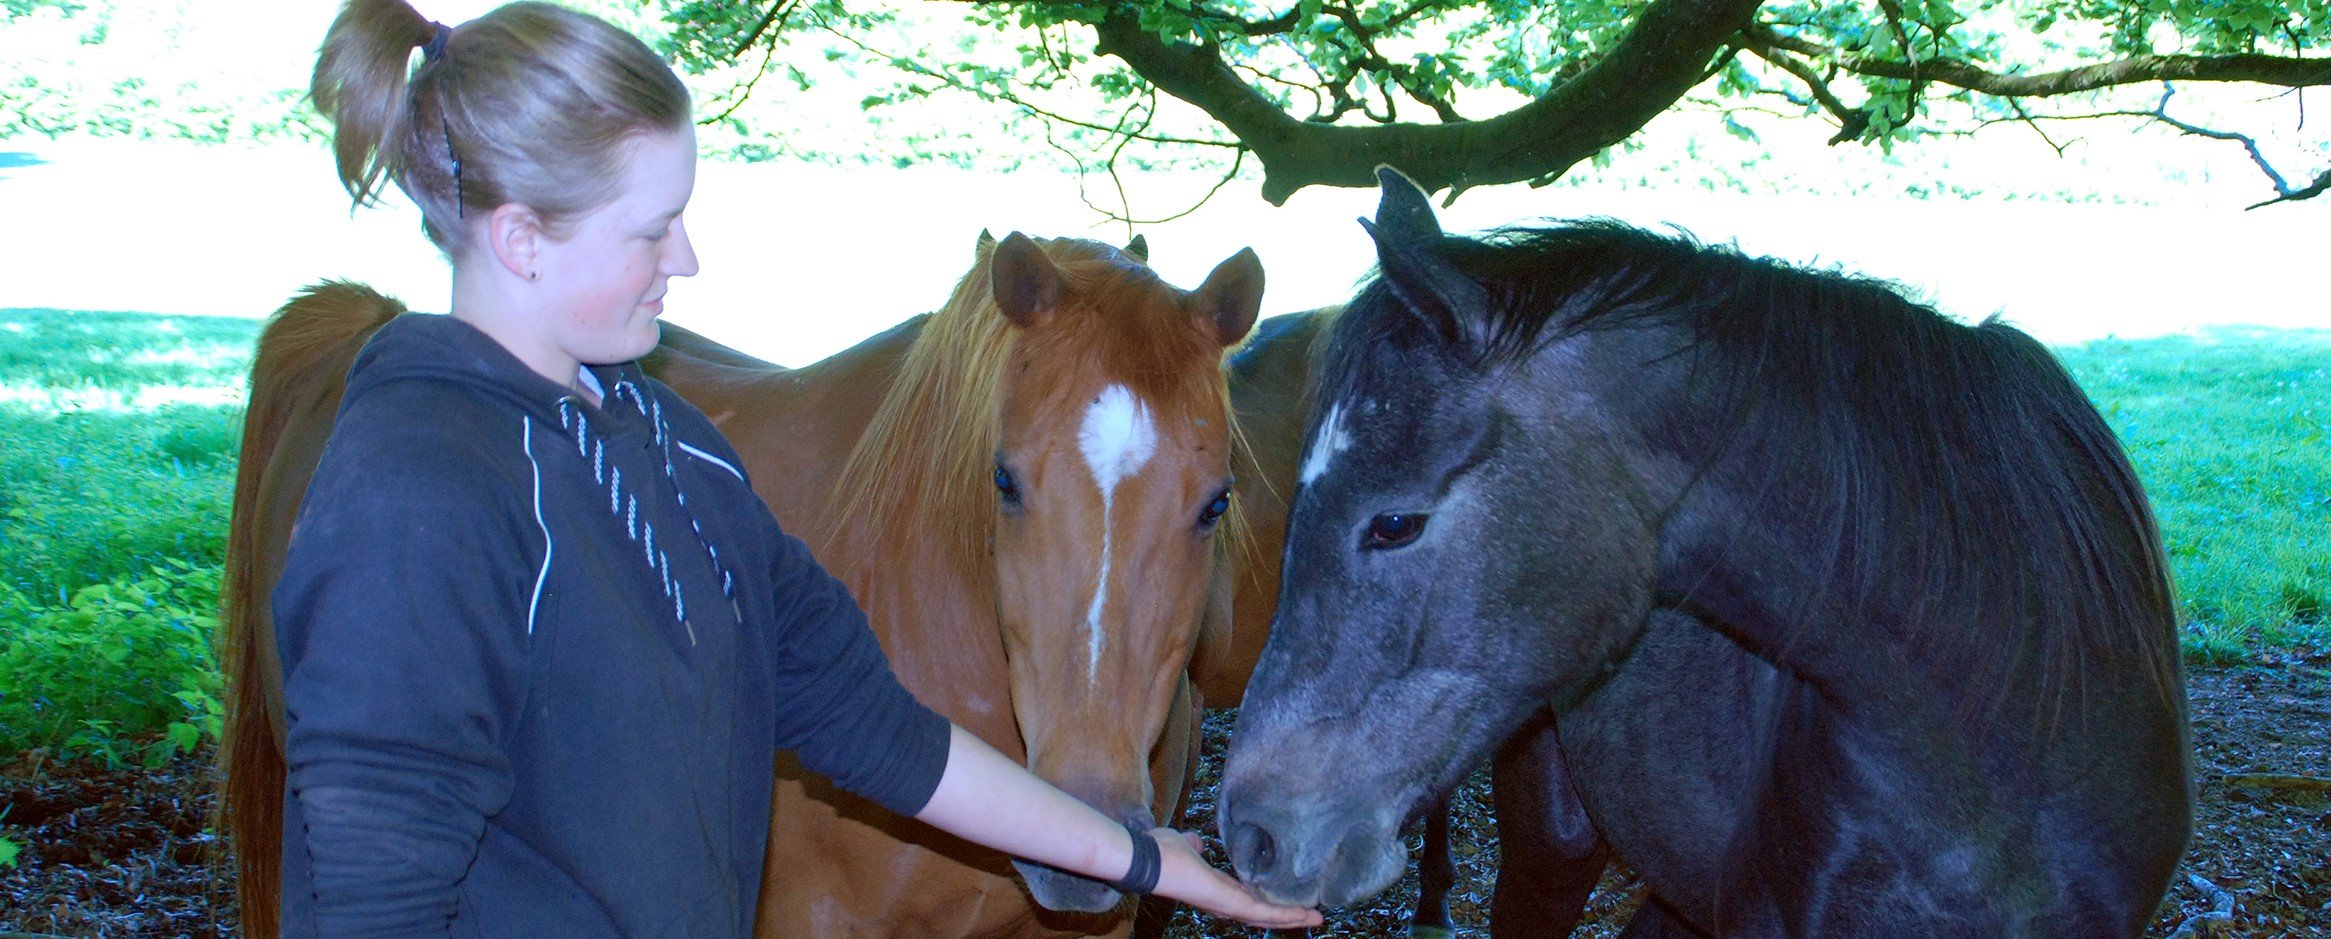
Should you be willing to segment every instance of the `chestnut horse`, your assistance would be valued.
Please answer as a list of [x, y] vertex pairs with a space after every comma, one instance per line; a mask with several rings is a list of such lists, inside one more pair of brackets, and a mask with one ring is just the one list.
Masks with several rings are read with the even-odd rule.
[[[926, 703], [1109, 816], [1144, 823], [1177, 819], [1196, 757], [1198, 697], [1186, 676], [1202, 632], [1228, 628], [1223, 564], [1234, 429], [1221, 365], [1223, 349], [1244, 337], [1259, 306], [1263, 272], [1250, 250], [1228, 259], [1194, 292], [1166, 286], [1145, 265], [1140, 241], [1124, 251], [1087, 241], [981, 235], [974, 265], [945, 306], [802, 370], [779, 369], [672, 326], [645, 366], [723, 426], [772, 509], [858, 597], [901, 680]], [[402, 307], [356, 288], [335, 284], [294, 300], [261, 337], [238, 490], [228, 589], [228, 661], [233, 688], [225, 807], [241, 852], [247, 932], [272, 934], [281, 789], [278, 677], [262, 597], [278, 571], [291, 517], [337, 406], [340, 376], [365, 337]], [[989, 935], [1121, 933], [1129, 926], [1114, 890], [1043, 868], [1014, 868], [1007, 858], [878, 809], [781, 759], [759, 927], [762, 935]]]

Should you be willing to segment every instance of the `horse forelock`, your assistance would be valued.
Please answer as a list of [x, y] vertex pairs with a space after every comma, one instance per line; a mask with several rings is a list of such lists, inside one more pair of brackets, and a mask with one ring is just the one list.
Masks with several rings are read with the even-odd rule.
[[1965, 326], [1906, 299], [1883, 282], [1798, 268], [1598, 220], [1543, 229], [1509, 229], [1478, 239], [1444, 236], [1427, 249], [1480, 284], [1488, 301], [1469, 324], [1439, 324], [1409, 309], [1380, 281], [1364, 288], [1335, 330], [1327, 355], [1343, 386], [1322, 389], [1319, 403], [1384, 394], [1413, 380], [1386, 364], [1425, 350], [1478, 375], [1521, 365], [1562, 339], [1600, 330], [1656, 329], [1671, 337], [1674, 415], [1667, 428], [1704, 468], [1732, 465], [1746, 478], [1814, 479], [1788, 494], [1828, 525], [1811, 549], [1827, 595], [1857, 609], [1910, 596], [1910, 609], [1890, 611], [1906, 649], [1950, 687], [1970, 689], [1959, 716], [1981, 721], [2037, 680], [2036, 717], [2045, 722], [2077, 709], [2081, 677], [2100, 661], [2145, 674], [2166, 701], [2179, 695], [2173, 609], [2158, 534], [2144, 494], [2110, 430], [2052, 355], [2031, 338], [2000, 323]]
[[[991, 256], [985, 250], [917, 338], [867, 430], [846, 460], [830, 502], [828, 544], [872, 539], [873, 544], [926, 546], [928, 562], [964, 569], [986, 557], [997, 517], [992, 463], [1003, 433], [1006, 381], [1122, 385], [1159, 419], [1218, 414], [1226, 433], [1236, 438], [1219, 345], [1184, 305], [1185, 292], [1166, 284], [1147, 267], [1105, 243], [1076, 239], [1037, 239], [1061, 276], [1061, 299], [1042, 326], [1015, 328], [996, 305], [990, 280]], [[1065, 446], [1076, 447], [1083, 411], [1052, 415]], [[1013, 362], [1024, 363], [1027, 372], [1006, 376]], [[1239, 531], [1235, 519], [1224, 530]]]

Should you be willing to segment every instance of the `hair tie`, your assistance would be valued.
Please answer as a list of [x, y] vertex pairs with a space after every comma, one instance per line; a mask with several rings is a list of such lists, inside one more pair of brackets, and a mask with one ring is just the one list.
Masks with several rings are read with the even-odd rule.
[[1152, 893], [1158, 884], [1162, 868], [1160, 846], [1151, 831], [1127, 822], [1126, 829], [1132, 838], [1132, 857], [1127, 875], [1111, 885], [1130, 897]]
[[434, 33], [422, 48], [425, 63], [434, 62], [444, 57], [452, 32], [452, 28], [444, 24], [433, 21]]

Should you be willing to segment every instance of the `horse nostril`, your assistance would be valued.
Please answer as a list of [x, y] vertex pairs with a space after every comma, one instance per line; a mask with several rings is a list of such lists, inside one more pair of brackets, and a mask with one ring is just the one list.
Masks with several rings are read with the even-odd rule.
[[1254, 824], [1242, 822], [1235, 826], [1231, 847], [1235, 867], [1252, 876], [1260, 876], [1272, 872], [1276, 865], [1277, 857], [1275, 841], [1268, 831]]

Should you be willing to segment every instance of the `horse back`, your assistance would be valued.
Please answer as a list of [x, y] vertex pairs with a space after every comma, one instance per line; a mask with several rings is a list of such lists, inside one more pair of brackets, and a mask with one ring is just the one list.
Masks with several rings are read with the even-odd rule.
[[217, 661], [223, 663], [228, 697], [221, 751], [220, 830], [227, 833], [234, 854], [243, 930], [246, 936], [271, 937], [278, 932], [282, 806], [286, 768], [283, 753], [281, 672], [267, 599], [279, 575], [304, 491], [317, 466], [345, 389], [346, 375], [359, 350], [376, 330], [406, 309], [401, 303], [358, 284], [336, 280], [307, 288], [275, 313], [261, 335], [252, 367], [221, 591], [222, 618]]

